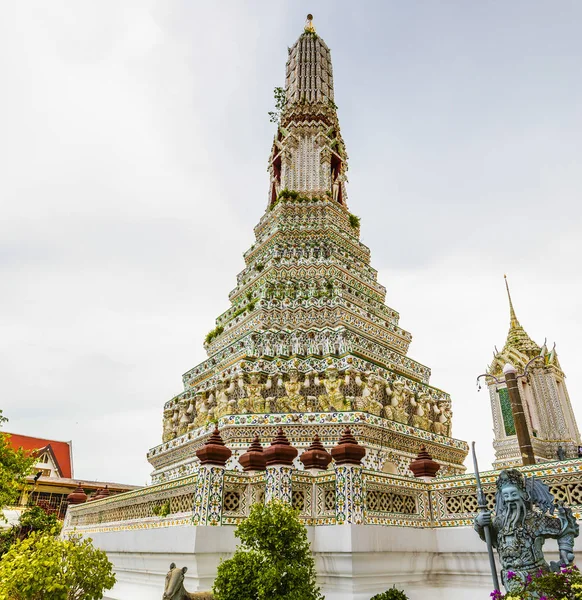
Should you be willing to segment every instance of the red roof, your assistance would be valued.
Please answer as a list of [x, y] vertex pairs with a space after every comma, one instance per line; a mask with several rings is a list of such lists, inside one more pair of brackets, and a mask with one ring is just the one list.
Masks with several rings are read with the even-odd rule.
[[72, 478], [72, 461], [71, 442], [65, 442], [32, 437], [17, 434], [7, 433], [11, 445], [14, 449], [23, 448], [24, 451], [31, 452], [43, 449], [50, 445], [57, 462], [62, 477], [67, 478]]

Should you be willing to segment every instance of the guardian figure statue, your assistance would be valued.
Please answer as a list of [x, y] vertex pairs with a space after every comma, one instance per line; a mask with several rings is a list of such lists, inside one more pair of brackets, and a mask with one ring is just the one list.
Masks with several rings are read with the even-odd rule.
[[[492, 545], [497, 549], [502, 567], [501, 573], [503, 585], [510, 592], [526, 579], [528, 574], [533, 575], [541, 569], [545, 571], [559, 569], [560, 565], [571, 565], [574, 559], [573, 548], [575, 539], [579, 533], [579, 528], [570, 508], [555, 504], [547, 485], [533, 477], [525, 479], [521, 472], [513, 469], [502, 471], [498, 477], [495, 507], [495, 515], [492, 519], [491, 511], [482, 511], [475, 519], [475, 529], [482, 539], [485, 540], [484, 527], [490, 527]], [[549, 565], [544, 558], [542, 547], [547, 538], [557, 539], [560, 553], [560, 562]], [[557, 511], [557, 517], [552, 515]]]
[[[541, 569], [545, 571], [559, 569], [560, 565], [571, 565], [574, 560], [574, 539], [579, 535], [578, 526], [570, 508], [554, 504], [554, 497], [550, 493], [547, 485], [532, 477], [527, 479], [517, 470], [512, 469], [501, 472], [497, 480], [497, 494], [495, 500], [495, 515], [492, 519], [491, 511], [482, 511], [475, 519], [475, 529], [481, 538], [485, 539], [483, 527], [490, 526], [492, 546], [497, 549], [501, 563], [501, 579], [506, 589], [510, 592], [527, 578], [528, 573], [533, 575]], [[545, 560], [542, 547], [547, 538], [557, 539], [560, 552], [560, 562], [549, 565]], [[557, 510], [557, 517], [552, 516]], [[507, 572], [514, 572], [509, 577]]]

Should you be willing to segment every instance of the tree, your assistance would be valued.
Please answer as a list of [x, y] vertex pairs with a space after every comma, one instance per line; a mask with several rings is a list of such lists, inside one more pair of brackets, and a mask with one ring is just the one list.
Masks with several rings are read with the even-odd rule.
[[62, 540], [56, 537], [58, 530], [48, 532], [32, 532], [28, 537], [13, 544], [0, 561], [0, 600], [84, 600], [98, 600], [103, 598], [103, 593], [115, 585], [115, 577], [112, 566], [104, 551], [95, 548], [90, 538], [85, 539], [75, 535]]
[[315, 566], [305, 528], [298, 518], [298, 512], [285, 503], [278, 501], [272, 501], [265, 505], [257, 504], [252, 507], [249, 517], [238, 526], [234, 534], [243, 542], [237, 549], [232, 558], [220, 563], [213, 590], [217, 600], [324, 600], [316, 583]]
[[34, 531], [49, 532], [59, 532], [62, 525], [54, 513], [48, 513], [42, 506], [35, 505], [30, 507], [20, 515], [19, 522], [8, 529], [4, 531], [0, 532], [0, 558], [9, 550], [10, 546], [18, 540], [22, 540]]
[[[26, 454], [22, 449], [14, 450], [9, 441], [9, 435], [0, 432], [0, 508], [17, 503], [25, 478], [35, 461], [34, 457]], [[7, 421], [0, 409], [0, 426]], [[0, 512], [0, 518], [4, 518]]]

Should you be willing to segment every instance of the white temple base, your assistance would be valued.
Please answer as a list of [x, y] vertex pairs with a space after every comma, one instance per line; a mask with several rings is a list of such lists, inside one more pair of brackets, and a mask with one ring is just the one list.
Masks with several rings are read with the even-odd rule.
[[[307, 527], [315, 558], [319, 584], [327, 600], [369, 600], [375, 594], [386, 590], [394, 584], [405, 591], [411, 600], [488, 600], [492, 587], [486, 547], [471, 527], [422, 529], [365, 525]], [[103, 532], [91, 534], [95, 544], [105, 550], [114, 564], [118, 583], [105, 596], [105, 600], [162, 600], [165, 576], [171, 562], [188, 567], [185, 584], [187, 591], [210, 590], [219, 562], [234, 551], [238, 540], [234, 536], [234, 526], [208, 527], [174, 526], [161, 528]], [[552, 560], [557, 560], [557, 552], [546, 556]]]

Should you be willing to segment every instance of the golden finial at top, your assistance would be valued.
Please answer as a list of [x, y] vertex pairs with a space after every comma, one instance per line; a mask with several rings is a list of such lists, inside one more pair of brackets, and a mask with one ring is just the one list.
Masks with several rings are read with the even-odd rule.
[[315, 33], [315, 28], [313, 24], [313, 16], [312, 14], [308, 14], [306, 20], [305, 27], [305, 31], [308, 32]]

